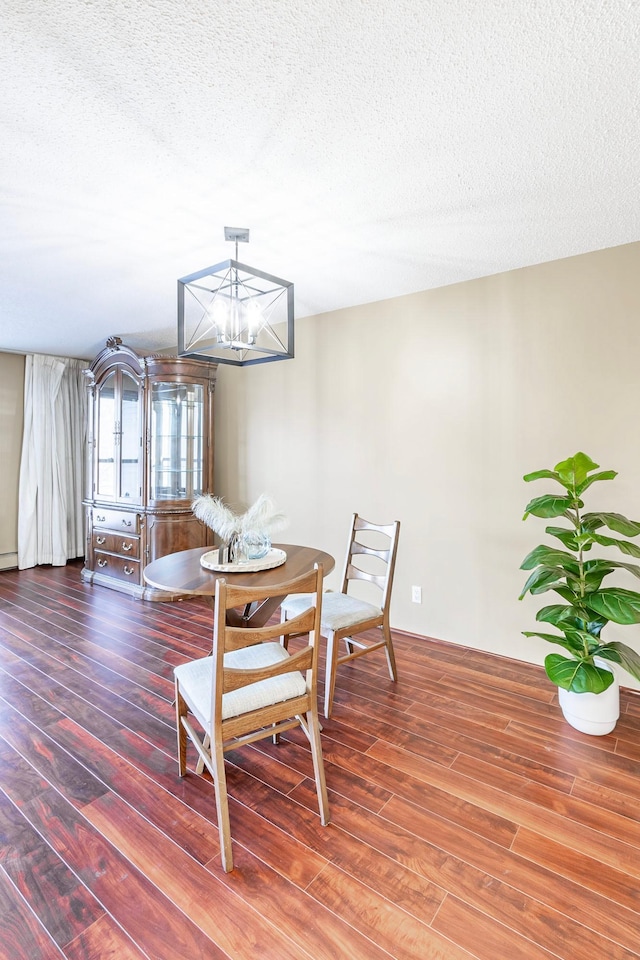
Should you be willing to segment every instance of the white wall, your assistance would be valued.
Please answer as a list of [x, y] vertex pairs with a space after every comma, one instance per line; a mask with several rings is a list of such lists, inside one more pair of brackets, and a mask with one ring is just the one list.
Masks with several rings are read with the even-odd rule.
[[[593, 508], [615, 509], [640, 520], [640, 444], [637, 425], [640, 408], [640, 244], [632, 244], [483, 279], [297, 321], [295, 360], [241, 369], [220, 365], [216, 397], [216, 489], [230, 504], [242, 507], [267, 490], [291, 520], [281, 539], [311, 544], [331, 552], [341, 565], [352, 511], [378, 522], [401, 519], [402, 525], [392, 611], [393, 627], [540, 663], [550, 647], [525, 641], [520, 630], [534, 628], [535, 610], [553, 599], [516, 600], [526, 577], [518, 568], [527, 551], [545, 538], [543, 520], [520, 520], [529, 498], [547, 491], [544, 483], [523, 484], [523, 473], [553, 465], [581, 448], [604, 467], [620, 471], [616, 482], [594, 486]], [[640, 648], [640, 627], [627, 627], [618, 635]], [[423, 586], [423, 605], [410, 602], [413, 583]], [[625, 573], [620, 584], [632, 588], [639, 584]]]

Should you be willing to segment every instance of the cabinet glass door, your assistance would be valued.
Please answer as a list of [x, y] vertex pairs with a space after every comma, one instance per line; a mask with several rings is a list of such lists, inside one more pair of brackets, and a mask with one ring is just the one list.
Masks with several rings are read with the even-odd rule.
[[98, 499], [113, 500], [126, 499], [132, 502], [141, 502], [140, 457], [142, 439], [140, 387], [136, 379], [125, 371], [115, 370], [106, 376], [97, 393], [96, 402], [96, 444], [97, 448], [95, 486], [95, 494]]
[[99, 389], [96, 402], [97, 463], [96, 480], [96, 494], [99, 498], [114, 499], [116, 495], [116, 476], [115, 472], [116, 450], [116, 371], [107, 376]]
[[155, 500], [177, 500], [190, 499], [202, 492], [203, 462], [203, 435], [204, 391], [202, 384], [185, 384], [165, 382], [152, 383], [151, 412], [151, 458], [150, 499]]
[[136, 501], [140, 500], [140, 466], [141, 436], [139, 387], [137, 382], [127, 371], [122, 371], [121, 400], [120, 445], [120, 498]]

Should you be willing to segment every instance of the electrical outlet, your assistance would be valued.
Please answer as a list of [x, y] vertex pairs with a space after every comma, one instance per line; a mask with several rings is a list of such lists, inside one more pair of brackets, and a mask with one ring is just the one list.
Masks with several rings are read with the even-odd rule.
[[412, 602], [420, 604], [422, 601], [422, 587], [415, 585], [412, 588], [412, 595], [411, 593]]

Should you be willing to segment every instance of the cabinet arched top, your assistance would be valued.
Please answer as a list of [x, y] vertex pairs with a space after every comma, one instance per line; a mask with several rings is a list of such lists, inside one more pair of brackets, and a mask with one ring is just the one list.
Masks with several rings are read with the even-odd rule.
[[173, 380], [190, 380], [195, 379], [209, 381], [211, 386], [216, 382], [217, 364], [193, 359], [157, 354], [142, 357], [131, 348], [123, 344], [119, 337], [110, 337], [105, 347], [95, 358], [84, 372], [91, 384], [101, 379], [109, 369], [115, 366], [128, 368], [135, 378], [143, 382], [146, 377], [169, 377]]
[[114, 366], [129, 368], [136, 379], [142, 380], [145, 374], [145, 360], [139, 356], [134, 350], [122, 344], [118, 337], [111, 337], [105, 347], [95, 358], [85, 373], [91, 383], [101, 379], [108, 370]]

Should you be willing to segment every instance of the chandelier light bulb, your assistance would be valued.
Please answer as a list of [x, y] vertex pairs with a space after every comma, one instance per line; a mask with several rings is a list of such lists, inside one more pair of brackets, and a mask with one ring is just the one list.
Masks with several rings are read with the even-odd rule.
[[213, 302], [210, 309], [209, 314], [212, 323], [215, 330], [217, 343], [224, 344], [228, 338], [228, 306], [223, 299], [216, 297]]
[[250, 300], [246, 306], [246, 312], [248, 335], [248, 342], [251, 344], [255, 343], [256, 337], [264, 323], [265, 320], [259, 305], [255, 300]]

